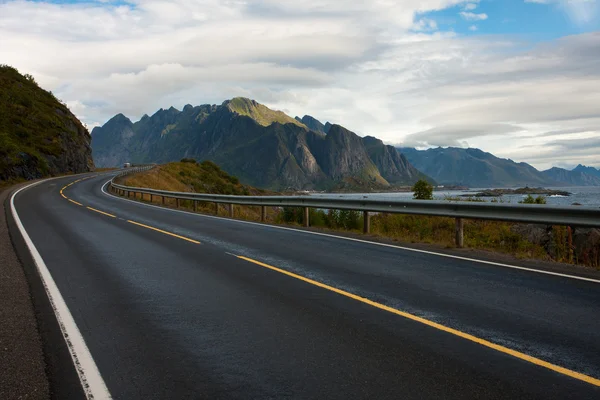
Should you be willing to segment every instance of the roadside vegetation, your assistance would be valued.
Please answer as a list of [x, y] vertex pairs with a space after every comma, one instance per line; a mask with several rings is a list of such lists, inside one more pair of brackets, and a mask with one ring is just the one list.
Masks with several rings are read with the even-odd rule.
[[[531, 241], [521, 228], [527, 226], [506, 222], [475, 220], [464, 220], [464, 245], [468, 248], [498, 252], [513, 255], [520, 258], [528, 258], [580, 264], [598, 268], [600, 264], [600, 253], [597, 248], [577, 257], [569, 243], [569, 233], [566, 227], [548, 227], [544, 234], [547, 238], [544, 245]], [[134, 187], [144, 187], [171, 191], [239, 195], [275, 195], [278, 194], [241, 184], [237, 178], [229, 175], [212, 162], [206, 161], [199, 163], [194, 160], [185, 159], [180, 162], [165, 164], [145, 172], [125, 177], [121, 183]], [[432, 244], [448, 248], [454, 247], [455, 223], [454, 218], [411, 215], [379, 213], [371, 215], [371, 236], [403, 243], [421, 243]], [[309, 209], [310, 227], [326, 231], [344, 231], [358, 235], [362, 233], [363, 223], [363, 214], [357, 211]], [[294, 207], [268, 207], [266, 218], [267, 223], [303, 226], [303, 209]], [[261, 207], [234, 206], [234, 218], [256, 221], [261, 219]], [[414, 186], [415, 198], [431, 198], [430, 185], [425, 181]], [[197, 212], [215, 214], [215, 203], [198, 203]], [[480, 198], [458, 198], [446, 197], [447, 201], [463, 201], [486, 202]], [[530, 200], [526, 198], [523, 203], [545, 204], [545, 199], [541, 196]], [[180, 201], [179, 208], [193, 209], [193, 201]], [[218, 215], [228, 216], [229, 212], [225, 204], [218, 207]], [[175, 199], [167, 199], [165, 205], [169, 207], [177, 207]], [[163, 200], [156, 196], [153, 201], [158, 204]], [[144, 201], [150, 201], [146, 195]]]
[[83, 146], [90, 136], [75, 116], [71, 114], [65, 103], [57, 99], [52, 93], [39, 87], [33, 76], [26, 74], [22, 75], [16, 68], [0, 64], [0, 182], [5, 185], [15, 183], [25, 179], [38, 178], [52, 174], [56, 175], [64, 171], [53, 164], [55, 160], [60, 160], [66, 149], [71, 151], [78, 146]]

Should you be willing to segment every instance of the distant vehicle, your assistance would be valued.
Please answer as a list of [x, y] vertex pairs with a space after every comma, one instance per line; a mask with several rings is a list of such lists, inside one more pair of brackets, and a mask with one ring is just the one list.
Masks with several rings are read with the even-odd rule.
[[123, 167], [125, 168], [129, 168], [131, 167], [131, 163], [124, 163]]

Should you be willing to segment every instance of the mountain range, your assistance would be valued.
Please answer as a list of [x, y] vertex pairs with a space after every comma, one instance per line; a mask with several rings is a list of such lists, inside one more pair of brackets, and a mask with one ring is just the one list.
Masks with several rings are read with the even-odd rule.
[[340, 125], [324, 123], [309, 115], [293, 118], [247, 98], [235, 98], [218, 105], [186, 106], [180, 111], [172, 107], [166, 110], [161, 109], [151, 116], [145, 115], [135, 123], [120, 113], [103, 125], [92, 130], [92, 148], [96, 164], [102, 167], [117, 166], [125, 162], [144, 163], [162, 163], [188, 158], [214, 161], [229, 173], [237, 176], [244, 182], [257, 187], [276, 190], [298, 189], [339, 190], [389, 190], [399, 186], [411, 185], [419, 179], [425, 179], [433, 183], [474, 187], [555, 186], [600, 186], [600, 171], [591, 167], [579, 166], [571, 171], [559, 167], [540, 172], [529, 164], [500, 158], [476, 148], [435, 148], [424, 150], [406, 147], [393, 147], [372, 136], [361, 137]]
[[573, 171], [555, 167], [544, 171], [539, 171], [529, 164], [522, 162], [518, 163], [508, 159], [499, 158], [490, 153], [474, 148], [457, 148], [453, 147], [443, 148], [439, 147], [425, 150], [417, 150], [413, 148], [397, 148], [415, 167], [434, 179], [441, 184], [448, 185], [462, 185], [481, 188], [527, 186], [531, 187], [544, 186], [600, 186], [600, 171], [592, 167], [577, 166]]
[[344, 190], [386, 190], [399, 185], [411, 185], [421, 178], [432, 180], [413, 167], [407, 159], [394, 148], [375, 138], [363, 138], [339, 125], [323, 124], [311, 117], [293, 118], [280, 111], [274, 111], [250, 99], [235, 98], [218, 105], [185, 106], [181, 112], [172, 107], [167, 110], [161, 109], [152, 116], [145, 115], [135, 123], [119, 113], [103, 126], [92, 130], [92, 146], [96, 164], [102, 167], [117, 166], [125, 162], [142, 163], [162, 163], [188, 158], [212, 161], [250, 185], [276, 190], [299, 189]]

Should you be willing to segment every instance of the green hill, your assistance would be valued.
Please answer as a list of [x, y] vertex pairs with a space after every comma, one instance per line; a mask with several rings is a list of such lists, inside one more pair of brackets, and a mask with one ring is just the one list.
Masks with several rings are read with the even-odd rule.
[[183, 159], [182, 161], [165, 164], [144, 172], [125, 176], [122, 180], [123, 184], [134, 187], [141, 187], [180, 192], [204, 193], [230, 195], [263, 195], [271, 193], [241, 183], [237, 177], [229, 175], [213, 162], [209, 161], [198, 162], [192, 159]]
[[91, 138], [87, 130], [68, 108], [47, 91], [39, 87], [31, 75], [22, 75], [14, 68], [0, 64], [0, 180], [31, 179], [70, 172], [77, 173], [90, 171], [94, 166], [92, 159], [90, 143]]

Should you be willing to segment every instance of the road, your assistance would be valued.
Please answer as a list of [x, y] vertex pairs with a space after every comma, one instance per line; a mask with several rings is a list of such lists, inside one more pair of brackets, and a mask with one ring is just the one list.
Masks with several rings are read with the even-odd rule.
[[483, 264], [477, 262], [305, 232], [163, 209], [114, 197], [101, 190], [110, 177], [106, 174], [84, 178], [74, 177], [49, 180], [16, 194], [14, 201], [20, 220], [49, 270], [110, 394], [116, 399], [420, 399], [429, 398], [460, 399], [600, 399], [600, 283]]

